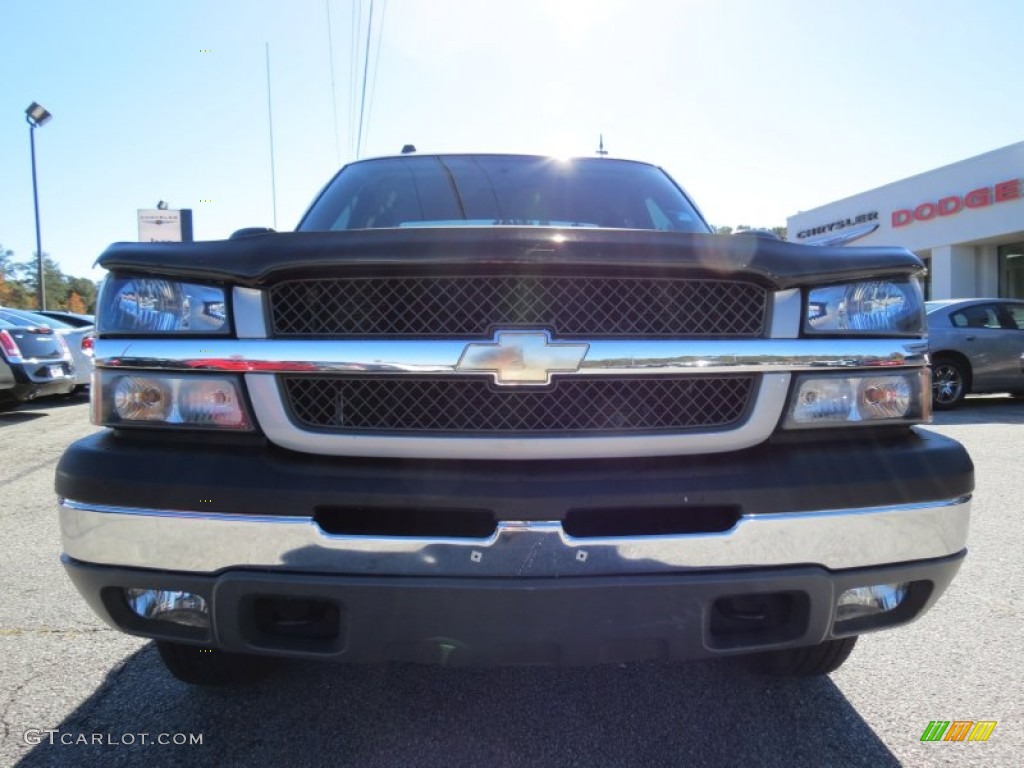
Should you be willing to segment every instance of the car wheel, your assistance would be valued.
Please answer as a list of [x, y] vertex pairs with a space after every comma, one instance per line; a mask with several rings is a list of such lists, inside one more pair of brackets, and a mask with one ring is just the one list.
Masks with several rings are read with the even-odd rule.
[[932, 365], [932, 381], [933, 405], [936, 410], [947, 410], [957, 407], [963, 400], [967, 393], [967, 374], [962, 363], [949, 358], [937, 358]]
[[203, 686], [224, 686], [254, 683], [266, 678], [279, 666], [280, 658], [231, 653], [220, 650], [166, 641], [157, 641], [156, 645], [163, 663], [175, 678], [186, 683]]
[[761, 674], [794, 677], [805, 677], [829, 674], [839, 668], [850, 655], [857, 641], [857, 636], [826, 641], [818, 645], [759, 653], [744, 658], [751, 670]]

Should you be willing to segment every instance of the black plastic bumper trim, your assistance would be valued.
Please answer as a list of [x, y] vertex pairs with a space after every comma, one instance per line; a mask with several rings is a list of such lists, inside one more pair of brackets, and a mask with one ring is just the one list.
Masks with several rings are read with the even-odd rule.
[[745, 515], [896, 505], [938, 501], [969, 495], [974, 487], [973, 463], [958, 442], [924, 429], [867, 434], [860, 440], [791, 442], [714, 455], [613, 460], [531, 461], [514, 462], [397, 460], [313, 456], [268, 446], [224, 445], [133, 440], [106, 430], [75, 442], [61, 458], [56, 475], [56, 494], [86, 504], [178, 510], [201, 510], [230, 514], [313, 516], [319, 508], [369, 507], [396, 509], [491, 509], [495, 520], [564, 520], [569, 509], [681, 507], [731, 507]]
[[[232, 570], [213, 576], [91, 565], [63, 558], [67, 573], [94, 610], [112, 626], [145, 637], [219, 647], [228, 651], [355, 662], [412, 661], [454, 664], [539, 663], [581, 665], [632, 660], [705, 658], [768, 649], [813, 645], [845, 633], [832, 631], [835, 600], [841, 592], [852, 587], [909, 581], [916, 585], [903, 606], [869, 621], [860, 621], [844, 634], [857, 634], [907, 623], [927, 611], [942, 594], [961, 565], [965, 551], [943, 559], [832, 572], [812, 566], [639, 576], [544, 579], [471, 579], [366, 577]], [[125, 587], [183, 590], [204, 596], [213, 613], [212, 632], [205, 633], [163, 622], [143, 621], [131, 613], [122, 595]], [[751, 598], [765, 595], [767, 603], [792, 604], [796, 608], [749, 632], [720, 632], [713, 608], [725, 598]], [[324, 607], [307, 638], [290, 632], [268, 633], [265, 612], [276, 600], [282, 605]]]

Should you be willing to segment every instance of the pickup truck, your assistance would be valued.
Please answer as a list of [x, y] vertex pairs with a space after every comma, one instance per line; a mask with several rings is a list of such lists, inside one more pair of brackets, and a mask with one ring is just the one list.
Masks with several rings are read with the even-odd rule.
[[351, 162], [328, 183], [292, 233], [249, 228], [222, 242], [112, 244], [98, 261], [109, 272], [99, 296], [91, 415], [102, 430], [69, 446], [58, 465], [56, 483], [66, 572], [96, 613], [119, 630], [154, 639], [171, 674], [195, 685], [238, 683], [262, 677], [282, 658], [454, 664], [569, 664], [741, 656], [763, 673], [825, 675], [844, 663], [860, 634], [906, 624], [926, 612], [949, 586], [965, 555], [974, 466], [959, 443], [919, 427], [932, 416], [919, 258], [902, 248], [844, 248], [787, 243], [767, 233], [716, 235], [686, 193], [657, 165], [600, 157], [563, 160], [531, 155], [406, 155]]

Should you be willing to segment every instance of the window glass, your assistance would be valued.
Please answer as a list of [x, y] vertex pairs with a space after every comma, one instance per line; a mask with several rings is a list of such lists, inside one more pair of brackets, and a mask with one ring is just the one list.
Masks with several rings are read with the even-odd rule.
[[670, 220], [653, 199], [649, 198], [645, 201], [646, 208], [656, 230], [667, 231], [673, 229], [672, 225]]
[[950, 314], [953, 325], [960, 328], [992, 328], [997, 329], [1002, 328], [995, 305], [981, 305], [969, 307]]
[[1024, 330], [1024, 304], [1006, 304], [1008, 305], [1003, 305], [1009, 319], [1013, 323], [1013, 327], [1019, 330]]
[[999, 274], [1000, 285], [999, 294], [1001, 298], [1011, 298], [1024, 299], [1024, 243], [1007, 244], [998, 248]]
[[298, 228], [303, 231], [426, 226], [502, 226], [605, 227], [707, 232], [707, 226], [685, 196], [660, 169], [641, 163], [603, 159], [560, 160], [542, 157], [483, 155], [456, 155], [390, 158], [354, 163], [341, 172], [314, 205]]

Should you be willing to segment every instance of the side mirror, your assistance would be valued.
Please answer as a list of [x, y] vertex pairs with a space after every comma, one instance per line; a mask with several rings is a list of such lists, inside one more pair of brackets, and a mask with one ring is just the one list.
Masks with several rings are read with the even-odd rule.
[[229, 239], [233, 240], [248, 237], [259, 236], [273, 233], [276, 231], [272, 228], [260, 227], [248, 227], [237, 230], [230, 235]]

